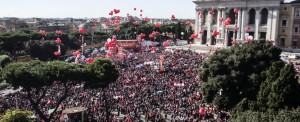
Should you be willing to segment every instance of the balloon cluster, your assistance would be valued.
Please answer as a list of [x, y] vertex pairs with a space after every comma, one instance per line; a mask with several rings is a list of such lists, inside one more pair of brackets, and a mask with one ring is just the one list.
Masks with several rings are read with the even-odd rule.
[[116, 39], [108, 39], [106, 43], [105, 41], [105, 46], [108, 47], [115, 47], [116, 45]]
[[62, 33], [62, 31], [60, 30], [56, 30], [56, 34], [59, 35], [63, 34]]
[[253, 40], [253, 36], [249, 35], [251, 36], [249, 36], [246, 38], [246, 42], [249, 43]]
[[220, 34], [219, 33], [217, 30], [213, 30], [212, 35], [215, 37]]
[[62, 42], [60, 38], [57, 38], [55, 42], [57, 43], [55, 44], [60, 44]]
[[45, 30], [41, 30], [38, 32], [42, 35], [45, 35], [46, 33], [46, 31]]
[[156, 23], [155, 26], [156, 28], [160, 28], [161, 26], [161, 24], [160, 23]]
[[224, 26], [226, 26], [230, 24], [231, 22], [231, 18], [227, 18], [224, 22]]
[[169, 46], [172, 42], [172, 40], [168, 40], [164, 42], [163, 45], [164, 47]]
[[147, 17], [142, 20], [147, 23], [150, 22], [150, 18], [147, 18]]
[[139, 22], [137, 21], [136, 21], [132, 23], [136, 26], [138, 26]]

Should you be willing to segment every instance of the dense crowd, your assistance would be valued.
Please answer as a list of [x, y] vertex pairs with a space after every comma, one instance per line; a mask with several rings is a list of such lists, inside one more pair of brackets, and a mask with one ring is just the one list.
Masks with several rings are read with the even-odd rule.
[[[204, 54], [195, 53], [191, 51], [177, 50], [172, 51], [164, 51], [159, 53], [143, 52], [129, 54], [123, 61], [117, 60], [116, 58], [112, 57], [113, 62], [115, 63], [120, 73], [118, 80], [114, 83], [110, 84], [108, 88], [92, 90], [86, 90], [80, 85], [72, 88], [68, 96], [59, 107], [60, 110], [73, 107], [80, 106], [87, 108], [87, 121], [96, 122], [101, 122], [105, 120], [107, 110], [110, 114], [110, 121], [116, 122], [123, 121], [127, 122], [132, 121], [136, 122], [143, 121], [163, 122], [168, 121], [180, 122], [187, 121], [191, 122], [206, 121], [225, 121], [229, 118], [229, 113], [222, 110], [211, 104], [207, 104], [203, 99], [200, 89], [201, 81], [198, 76], [198, 70], [201, 66], [201, 63], [204, 58]], [[6, 105], [0, 108], [0, 113], [4, 113], [5, 110], [10, 109], [17, 109], [32, 110], [24, 92], [21, 91], [16, 93], [0, 97], [0, 102]], [[45, 99], [42, 100], [42, 105], [39, 106], [43, 108], [44, 114], [47, 114], [48, 110], [54, 108], [55, 103], [61, 95], [63, 91], [62, 87], [56, 83], [47, 93]], [[58, 120], [64, 116], [58, 111], [54, 119]], [[104, 99], [107, 99], [107, 106], [105, 106]], [[162, 61], [163, 68], [162, 69], [161, 62]], [[76, 121], [76, 117], [72, 119]]]

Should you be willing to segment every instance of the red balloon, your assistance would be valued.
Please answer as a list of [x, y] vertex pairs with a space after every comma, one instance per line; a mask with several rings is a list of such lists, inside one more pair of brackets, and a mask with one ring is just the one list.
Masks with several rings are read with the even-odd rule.
[[173, 15], [172, 14], [171, 19], [175, 19], [175, 16]]
[[151, 49], [152, 51], [156, 51], [157, 48], [156, 47], [152, 47]]
[[56, 34], [61, 35], [62, 33], [62, 31], [60, 30], [56, 30]]
[[160, 28], [161, 26], [161, 24], [160, 23], [156, 23], [155, 26], [156, 28]]
[[109, 51], [110, 50], [112, 51], [116, 49], [113, 47], [109, 47]]
[[140, 23], [137, 21], [133, 22], [134, 25], [136, 26]]
[[213, 14], [213, 12], [211, 11], [207, 12], [210, 14]]
[[201, 14], [198, 16], [201, 18], [203, 18], [203, 15]]
[[169, 43], [165, 42], [163, 44], [164, 47], [169, 46]]
[[215, 30], [214, 29], [212, 35], [215, 36], [219, 35], [219, 32]]
[[232, 45], [235, 45], [236, 43], [234, 40], [234, 38], [231, 42]]
[[79, 49], [78, 51], [71, 53], [75, 56], [76, 56], [80, 54], [80, 53]]
[[79, 30], [79, 34], [80, 32], [81, 34], [86, 32], [86, 29], [83, 27], [82, 26]]
[[212, 10], [212, 11], [216, 10], [216, 9], [213, 5]]
[[143, 12], [143, 10], [140, 10], [140, 12]]
[[136, 8], [134, 8], [134, 11], [136, 11]]
[[234, 9], [234, 13], [237, 14], [238, 14], [239, 10], [238, 9]]
[[59, 44], [62, 42], [60, 38], [56, 38], [58, 39], [55, 41], [58, 45]]
[[192, 23], [190, 21], [186, 21], [186, 25], [188, 26]]
[[142, 14], [139, 15], [142, 16]]
[[236, 27], [235, 30], [238, 31], [239, 29], [239, 27]]
[[53, 53], [55, 54], [53, 55], [60, 56], [61, 54], [61, 52], [57, 51]]
[[87, 63], [91, 63], [95, 60], [92, 58], [88, 58], [84, 61]]
[[248, 26], [244, 28], [246, 29], [244, 30], [249, 31], [251, 29], [250, 26]]
[[118, 31], [121, 29], [119, 27], [115, 27], [115, 30]]
[[219, 21], [222, 22], [223, 22], [224, 19], [223, 18], [219, 18]]
[[107, 57], [111, 57], [112, 55], [111, 51], [110, 53], [109, 51], [106, 55]]
[[202, 30], [198, 33], [203, 34], [204, 34], [204, 30]]
[[41, 35], [45, 35], [46, 33], [46, 31], [45, 30], [41, 30], [39, 31]]

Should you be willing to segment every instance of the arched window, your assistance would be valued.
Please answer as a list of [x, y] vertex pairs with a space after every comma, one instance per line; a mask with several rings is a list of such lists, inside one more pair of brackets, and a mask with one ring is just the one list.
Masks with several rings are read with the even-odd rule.
[[229, 12], [229, 18], [231, 18], [231, 23], [229, 24], [235, 24], [235, 21], [236, 17], [234, 11], [234, 9], [231, 9]]
[[204, 10], [202, 14], [203, 19], [202, 24], [203, 25], [207, 24], [206, 23], [207, 18], [206, 20], [207, 17], [207, 13], [208, 14], [207, 10]]
[[254, 9], [251, 9], [249, 12], [249, 23], [247, 24], [251, 24], [249, 25], [254, 24], [255, 24], [255, 20], [256, 12]]
[[216, 9], [213, 13], [212, 24], [217, 24], [218, 18], [218, 11]]
[[261, 23], [259, 24], [267, 24], [268, 18], [268, 11], [265, 7], [261, 12], [261, 21], [260, 19]]

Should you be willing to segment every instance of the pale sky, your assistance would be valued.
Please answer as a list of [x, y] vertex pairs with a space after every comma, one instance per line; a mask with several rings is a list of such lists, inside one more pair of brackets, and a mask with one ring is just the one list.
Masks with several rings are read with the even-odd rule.
[[[194, 0], [1, 0], [0, 9], [0, 17], [18, 17], [22, 18], [29, 17], [34, 17], [57, 18], [55, 17], [63, 18], [67, 17], [82, 18], [86, 17], [89, 18], [104, 17], [108, 17], [109, 12], [114, 9], [120, 9], [120, 13], [119, 16], [124, 16], [128, 13], [132, 15], [139, 16], [141, 12], [140, 13], [141, 8], [143, 10], [143, 17], [158, 18], [171, 18], [171, 15], [174, 14], [176, 18], [188, 18], [192, 19], [195, 18], [195, 5], [192, 1]], [[137, 11], [132, 10], [137, 7]], [[285, 0], [288, 1], [293, 1], [291, 0]]]

